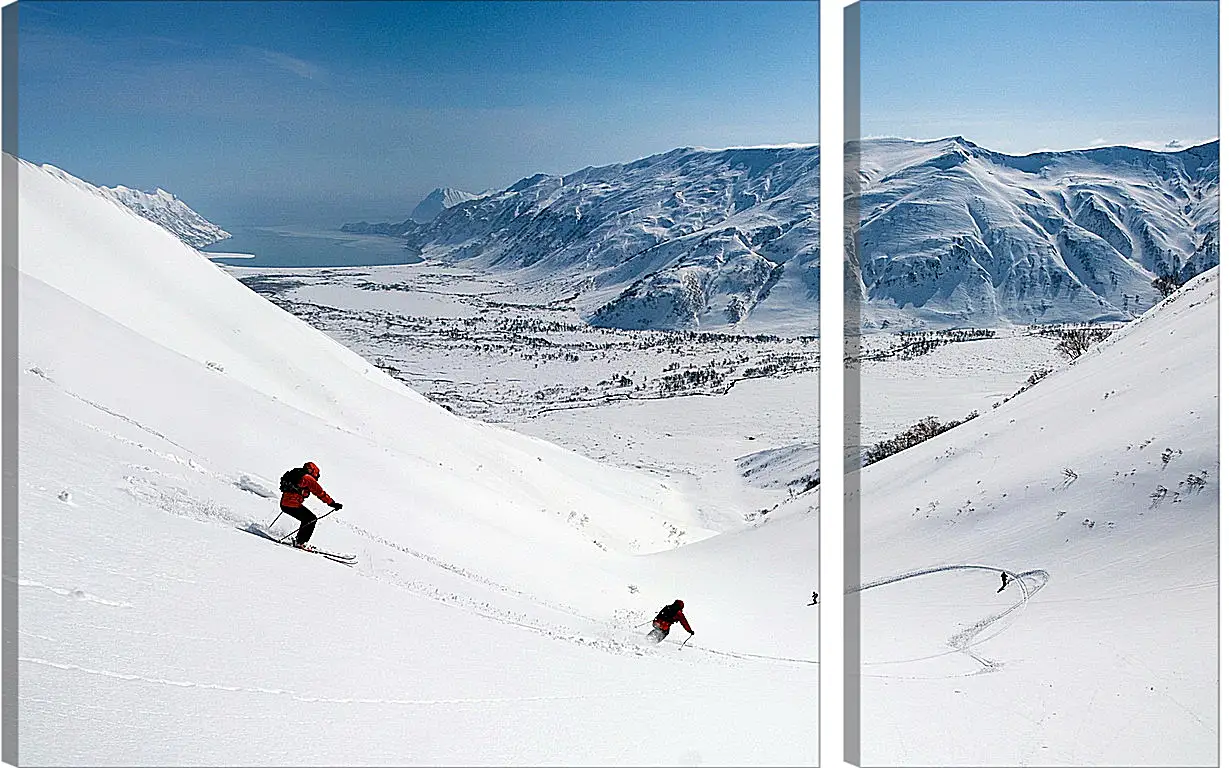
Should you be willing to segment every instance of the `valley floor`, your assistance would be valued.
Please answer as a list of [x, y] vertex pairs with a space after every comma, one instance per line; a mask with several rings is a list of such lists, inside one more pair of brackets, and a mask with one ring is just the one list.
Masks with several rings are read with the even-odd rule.
[[691, 498], [698, 514], [694, 524], [709, 530], [734, 530], [765, 519], [775, 507], [818, 482], [818, 339], [755, 335], [630, 331], [588, 327], [578, 319], [573, 303], [457, 268], [428, 264], [407, 266], [313, 270], [226, 268], [243, 282], [454, 412], [505, 426], [564, 445], [594, 459], [655, 473]]

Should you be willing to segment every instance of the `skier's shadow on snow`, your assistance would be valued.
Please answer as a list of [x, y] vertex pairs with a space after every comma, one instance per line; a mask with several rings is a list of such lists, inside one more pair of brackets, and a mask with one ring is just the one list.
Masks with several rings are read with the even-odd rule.
[[236, 526], [236, 530], [256, 535], [266, 540], [276, 543], [283, 543], [281, 537], [254, 522], [250, 522], [242, 526]]

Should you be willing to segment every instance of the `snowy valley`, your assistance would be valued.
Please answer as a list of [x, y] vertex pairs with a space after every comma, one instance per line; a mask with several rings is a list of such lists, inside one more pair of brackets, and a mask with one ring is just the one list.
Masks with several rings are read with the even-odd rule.
[[766, 519], [781, 503], [818, 485], [819, 338], [684, 331], [635, 331], [594, 327], [584, 322], [573, 300], [552, 301], [550, 291], [463, 268], [426, 263], [417, 265], [319, 269], [225, 268], [242, 282], [450, 411], [553, 441], [597, 460], [648, 472], [686, 489], [706, 528], [731, 531]]
[[[704, 526], [712, 530], [734, 530], [766, 521], [784, 503], [818, 485], [818, 155], [816, 146], [786, 146], [719, 150], [679, 149], [626, 164], [589, 168], [561, 177], [539, 175], [477, 197], [442, 188], [422, 202], [440, 209], [429, 222], [345, 225], [345, 232], [404, 238], [407, 265], [310, 269], [226, 266], [242, 282], [451, 411], [554, 441], [602, 462], [650, 472], [687, 491]], [[732, 300], [730, 275], [750, 276], [739, 292], [747, 312], [722, 313]], [[630, 307], [634, 321], [606, 323], [615, 307]], [[648, 285], [654, 305], [669, 311], [640, 312]], [[711, 425], [697, 434], [695, 423]]]
[[[817, 489], [775, 489], [777, 507], [770, 518], [720, 534], [729, 511], [704, 512], [685, 485], [448, 412], [359, 355], [261, 297], [161, 228], [58, 175], [6, 156], [20, 166], [19, 592], [20, 754], [25, 764], [726, 764], [806, 765], [818, 762], [818, 609], [805, 605], [818, 583]], [[309, 458], [322, 466], [321, 484], [346, 507], [320, 523], [312, 543], [358, 555], [353, 568], [275, 544], [250, 533], [275, 519], [277, 475]], [[683, 647], [677, 630], [662, 646], [643, 646], [641, 624], [674, 598], [683, 598], [696, 637]], [[400, 296], [305, 280], [292, 301], [314, 301], [332, 289], [381, 303]], [[782, 482], [771, 468], [798, 466], [796, 450], [745, 467], [770, 487]], [[790, 359], [807, 344], [781, 339], [781, 357]], [[792, 379], [767, 377], [751, 383], [780, 388]], [[733, 361], [746, 350], [721, 350]], [[283, 516], [275, 530], [294, 530]]]

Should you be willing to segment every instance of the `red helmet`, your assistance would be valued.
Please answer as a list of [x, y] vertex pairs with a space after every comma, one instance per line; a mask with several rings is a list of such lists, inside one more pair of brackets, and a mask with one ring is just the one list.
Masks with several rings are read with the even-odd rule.
[[304, 464], [303, 467], [310, 475], [317, 479], [320, 477], [320, 468], [313, 462], [309, 461]]
[[684, 602], [680, 599], [676, 599], [674, 603], [677, 608], [681, 610], [684, 606]]

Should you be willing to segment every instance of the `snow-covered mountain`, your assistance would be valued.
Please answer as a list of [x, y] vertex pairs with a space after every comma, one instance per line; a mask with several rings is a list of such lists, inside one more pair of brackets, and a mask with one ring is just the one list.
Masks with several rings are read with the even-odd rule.
[[45, 164], [41, 166], [44, 170], [81, 188], [112, 200], [169, 231], [185, 243], [195, 248], [202, 248], [229, 238], [231, 234], [207, 220], [174, 195], [160, 188], [152, 192], [144, 192], [123, 186], [103, 187], [90, 184], [54, 166]]
[[871, 765], [1217, 765], [1218, 756], [1218, 531], [1219, 527], [1218, 376], [1218, 267], [1192, 278], [1182, 289], [1063, 368], [991, 411], [860, 471], [861, 763]]
[[629, 163], [587, 168], [564, 176], [541, 174], [523, 179], [504, 190], [449, 207], [427, 224], [360, 225], [369, 230], [405, 236], [411, 249], [428, 258], [467, 263], [524, 283], [540, 285], [558, 298], [577, 297], [579, 310], [593, 325], [630, 329], [696, 329], [818, 334], [818, 149], [817, 145], [720, 149], [682, 148]]
[[411, 213], [410, 217], [414, 222], [425, 223], [430, 222], [444, 210], [466, 201], [476, 199], [479, 195], [456, 189], [444, 187], [435, 189], [418, 204]]
[[860, 187], [856, 253], [847, 238], [848, 298], [862, 303], [863, 328], [914, 326], [988, 326], [1018, 323], [1127, 320], [1142, 314], [1163, 296], [1151, 283], [1161, 275], [1185, 281], [1219, 263], [1219, 141], [1176, 152], [1158, 152], [1121, 146], [1014, 156], [987, 150], [959, 137], [923, 142], [894, 139], [865, 140], [846, 144], [846, 175]]
[[[809, 765], [818, 764], [818, 610], [805, 604], [818, 581], [816, 492], [801, 493], [759, 527], [713, 537], [699, 525], [686, 496], [654, 474], [610, 467], [547, 442], [453, 415], [254, 292], [168, 233], [67, 179], [5, 155], [18, 166], [19, 219], [18, 564], [19, 763], [60, 765], [625, 764], [641, 763]], [[358, 555], [352, 568], [251, 535], [275, 520], [279, 473], [310, 458], [322, 467], [321, 483], [345, 507], [319, 523], [312, 543]], [[661, 646], [643, 647], [641, 623], [678, 597], [697, 635], [684, 647], [679, 629]], [[294, 530], [284, 515], [275, 530]]]

